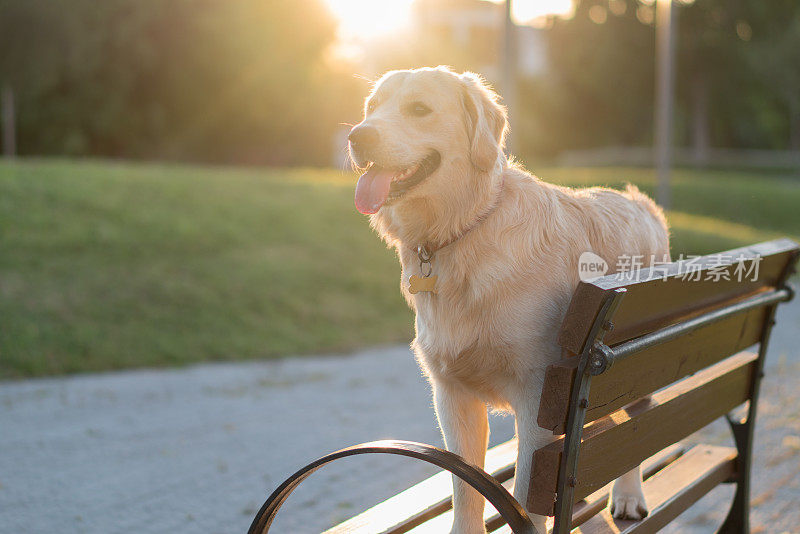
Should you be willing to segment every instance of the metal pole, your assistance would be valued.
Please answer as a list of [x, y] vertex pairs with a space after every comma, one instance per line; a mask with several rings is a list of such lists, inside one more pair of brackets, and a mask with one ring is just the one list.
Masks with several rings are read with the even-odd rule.
[[2, 135], [3, 153], [6, 158], [13, 158], [16, 153], [16, 141], [14, 103], [14, 98], [13, 91], [10, 85], [3, 85], [0, 107], [0, 113], [2, 116]]
[[[505, 5], [505, 14], [503, 38], [502, 88], [503, 92], [503, 101], [511, 118], [516, 106], [516, 27], [512, 19], [512, 0], [506, 0]], [[506, 139], [506, 150], [509, 154], [513, 152], [512, 134], [509, 133]]]
[[670, 179], [672, 160], [672, 123], [674, 100], [674, 67], [675, 35], [677, 22], [676, 11], [673, 6], [673, 0], [657, 0], [656, 15], [656, 77], [654, 146], [658, 184], [656, 197], [659, 204], [665, 208], [670, 208], [671, 204]]

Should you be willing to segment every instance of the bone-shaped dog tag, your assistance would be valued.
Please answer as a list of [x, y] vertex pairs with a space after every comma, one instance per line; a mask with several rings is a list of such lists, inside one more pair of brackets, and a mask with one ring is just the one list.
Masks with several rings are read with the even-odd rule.
[[433, 276], [421, 277], [416, 275], [412, 275], [409, 280], [409, 291], [412, 295], [421, 292], [427, 292], [436, 293], [435, 287], [439, 276]]

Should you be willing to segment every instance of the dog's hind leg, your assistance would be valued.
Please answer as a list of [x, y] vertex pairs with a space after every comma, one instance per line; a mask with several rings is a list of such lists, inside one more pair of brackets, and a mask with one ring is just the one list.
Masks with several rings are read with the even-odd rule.
[[[614, 518], [638, 520], [646, 517], [649, 513], [643, 492], [641, 466], [637, 467], [621, 476], [614, 481], [608, 504], [609, 510]], [[647, 404], [651, 401], [651, 396], [649, 395], [628, 405], [624, 409]]]
[[[436, 412], [447, 449], [461, 456], [468, 462], [483, 468], [488, 444], [489, 429], [486, 404], [460, 386], [434, 381], [433, 387]], [[485, 502], [483, 496], [459, 478], [453, 476], [453, 490], [454, 520], [452, 534], [485, 534], [485, 527], [483, 517]]]

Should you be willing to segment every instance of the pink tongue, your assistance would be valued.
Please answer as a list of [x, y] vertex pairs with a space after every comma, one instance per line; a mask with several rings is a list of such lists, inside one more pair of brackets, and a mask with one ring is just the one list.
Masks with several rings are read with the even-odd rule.
[[385, 202], [389, 193], [392, 179], [395, 173], [381, 168], [374, 164], [369, 170], [360, 177], [357, 183], [355, 193], [355, 205], [358, 211], [364, 214], [373, 214], [377, 212]]

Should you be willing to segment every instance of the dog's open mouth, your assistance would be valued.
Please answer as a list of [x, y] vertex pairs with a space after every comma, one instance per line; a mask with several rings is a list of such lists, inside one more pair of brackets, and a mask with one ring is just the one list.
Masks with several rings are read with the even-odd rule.
[[436, 150], [432, 153], [419, 162], [405, 169], [387, 169], [371, 163], [364, 174], [360, 177], [356, 186], [355, 197], [355, 204], [358, 211], [364, 214], [375, 214], [381, 207], [398, 199], [411, 189], [422, 182], [438, 168], [442, 157]]

